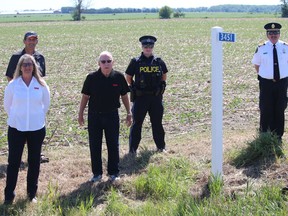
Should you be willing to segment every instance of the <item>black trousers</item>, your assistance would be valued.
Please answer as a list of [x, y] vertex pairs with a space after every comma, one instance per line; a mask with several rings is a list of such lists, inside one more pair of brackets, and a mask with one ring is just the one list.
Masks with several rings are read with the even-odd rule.
[[46, 129], [44, 126], [42, 129], [35, 131], [29, 131], [23, 132], [11, 127], [8, 127], [8, 145], [9, 149], [8, 162], [6, 183], [5, 192], [5, 200], [13, 200], [15, 195], [14, 191], [17, 183], [18, 175], [19, 170], [22, 156], [24, 147], [27, 141], [28, 153], [28, 162], [27, 185], [27, 193], [30, 199], [35, 197], [38, 187], [38, 180], [40, 168], [40, 159], [42, 144], [46, 134]]
[[272, 80], [265, 79], [258, 76], [259, 81], [260, 95], [259, 99], [260, 115], [260, 131], [263, 132], [271, 131], [278, 135], [280, 140], [284, 133], [285, 111], [287, 104], [287, 94], [288, 78], [281, 79], [280, 81], [275, 82]]
[[132, 125], [130, 129], [129, 144], [129, 152], [133, 153], [137, 151], [139, 144], [141, 140], [141, 135], [142, 125], [144, 120], [147, 113], [147, 111], [149, 115], [152, 128], [152, 132], [154, 141], [158, 149], [162, 149], [165, 148], [165, 142], [164, 138], [165, 136], [165, 132], [162, 123], [164, 109], [162, 101], [162, 95], [145, 95], [141, 96], [137, 96], [132, 107], [133, 121]]
[[96, 113], [88, 112], [88, 127], [89, 141], [91, 160], [92, 167], [92, 171], [94, 175], [103, 175], [102, 162], [102, 146], [103, 132], [105, 133], [105, 137], [107, 146], [108, 154], [108, 165], [107, 169], [109, 175], [118, 175], [119, 171], [119, 166], [118, 168], [119, 160], [119, 130], [120, 126], [118, 110], [114, 111], [105, 113]]

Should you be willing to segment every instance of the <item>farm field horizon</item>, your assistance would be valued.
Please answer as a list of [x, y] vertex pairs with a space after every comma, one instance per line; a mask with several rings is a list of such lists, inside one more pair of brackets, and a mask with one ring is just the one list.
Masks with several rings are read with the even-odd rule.
[[[23, 48], [23, 37], [25, 32], [31, 30], [36, 31], [39, 36], [39, 42], [36, 49], [45, 55], [47, 71], [45, 79], [50, 88], [51, 96], [51, 104], [46, 121], [47, 133], [43, 147], [44, 151], [50, 158], [51, 162], [41, 165], [39, 189], [40, 199], [48, 193], [49, 184], [59, 185], [60, 197], [77, 192], [83, 183], [91, 177], [90, 160], [87, 130], [78, 126], [77, 118], [82, 86], [86, 75], [98, 68], [97, 58], [102, 51], [106, 50], [112, 53], [115, 61], [114, 69], [124, 73], [132, 57], [140, 56], [141, 48], [138, 38], [143, 35], [153, 35], [158, 38], [153, 52], [165, 61], [168, 67], [167, 86], [164, 96], [164, 115], [163, 122], [166, 133], [166, 140], [168, 152], [168, 156], [153, 156], [143, 169], [139, 168], [138, 173], [133, 168], [131, 164], [124, 163], [128, 149], [128, 140], [129, 130], [124, 124], [124, 105], [119, 109], [121, 122], [120, 141], [123, 175], [122, 183], [130, 180], [141, 174], [146, 172], [149, 163], [158, 165], [178, 157], [190, 162], [192, 170], [196, 169], [200, 179], [206, 179], [210, 172], [211, 148], [211, 28], [217, 26], [222, 27], [224, 32], [232, 32], [236, 34], [238, 40], [234, 43], [223, 43], [223, 87], [224, 177], [227, 181], [226, 187], [245, 187], [251, 179], [242, 172], [239, 177], [242, 182], [233, 186], [231, 178], [235, 179], [240, 171], [226, 161], [231, 157], [230, 152], [238, 149], [245, 148], [247, 142], [253, 140], [257, 134], [257, 129], [259, 124], [258, 97], [259, 93], [257, 75], [251, 61], [257, 46], [267, 40], [263, 26], [269, 22], [279, 22], [282, 26], [280, 40], [288, 41], [288, 25], [286, 19], [276, 17], [270, 14], [270, 17], [242, 18], [235, 17], [229, 18], [215, 17], [172, 19], [167, 20], [154, 18], [140, 19], [110, 19], [90, 20], [77, 22], [63, 21], [41, 21], [35, 22], [5, 21], [0, 15], [0, 29], [1, 33], [0, 48], [0, 70], [2, 75], [0, 79], [0, 99], [3, 105], [4, 90], [7, 84], [5, 73], [11, 54]], [[252, 179], [255, 185], [270, 184], [274, 181], [281, 185], [288, 184], [287, 170], [278, 178], [271, 177], [277, 170], [281, 171], [287, 168], [288, 164], [287, 160], [283, 158], [276, 166], [261, 177]], [[0, 171], [5, 177], [5, 170], [7, 162], [7, 128], [6, 121], [7, 117], [2, 104], [0, 120]], [[141, 151], [146, 152], [154, 149], [151, 127], [147, 115], [142, 131]], [[25, 176], [23, 172], [18, 181], [17, 194], [25, 198]], [[287, 152], [288, 135], [286, 118], [285, 133], [283, 139], [283, 149]], [[3, 199], [3, 192], [6, 178], [0, 177], [0, 203]], [[96, 208], [104, 203], [101, 192], [98, 202], [91, 208]], [[84, 116], [87, 120], [87, 107]], [[105, 140], [102, 148], [106, 149]], [[102, 157], [106, 157], [106, 150]]]

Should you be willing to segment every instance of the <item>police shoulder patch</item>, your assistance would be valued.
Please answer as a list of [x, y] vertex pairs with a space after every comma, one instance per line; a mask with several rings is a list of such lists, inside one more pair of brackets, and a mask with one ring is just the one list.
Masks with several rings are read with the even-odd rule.
[[134, 62], [135, 60], [136, 62], [141, 60], [141, 56], [140, 56], [133, 58]]

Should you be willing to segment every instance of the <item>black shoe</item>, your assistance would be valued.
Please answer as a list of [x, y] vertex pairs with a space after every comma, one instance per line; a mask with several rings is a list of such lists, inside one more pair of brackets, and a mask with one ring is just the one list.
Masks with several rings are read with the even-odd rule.
[[4, 205], [12, 205], [13, 203], [13, 199], [11, 200], [6, 200], [4, 201]]
[[6, 199], [8, 198], [6, 197], [4, 201], [4, 205], [9, 205], [13, 204], [13, 201], [15, 197], [15, 193], [13, 192], [12, 196], [7, 196], [10, 198]]

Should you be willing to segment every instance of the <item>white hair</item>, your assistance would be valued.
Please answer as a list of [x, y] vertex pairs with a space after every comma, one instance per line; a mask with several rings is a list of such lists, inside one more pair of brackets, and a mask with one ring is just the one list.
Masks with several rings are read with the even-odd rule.
[[98, 58], [98, 62], [99, 62], [101, 57], [104, 56], [109, 56], [113, 62], [113, 57], [111, 53], [108, 51], [104, 51], [102, 52], [101, 52]]

